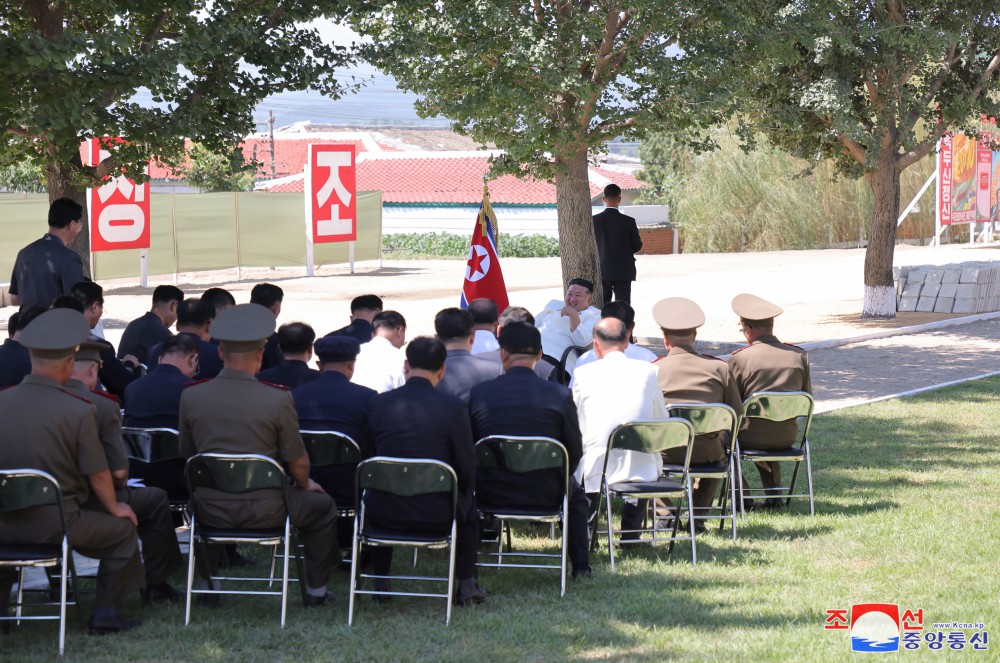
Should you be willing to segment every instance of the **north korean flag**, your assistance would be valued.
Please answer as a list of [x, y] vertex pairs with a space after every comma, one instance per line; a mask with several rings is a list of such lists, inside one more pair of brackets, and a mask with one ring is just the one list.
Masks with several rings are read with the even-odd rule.
[[489, 201], [488, 187], [484, 187], [483, 200], [477, 218], [471, 241], [460, 304], [464, 310], [473, 299], [484, 298], [493, 300], [501, 313], [508, 307], [508, 298], [496, 248], [496, 218]]

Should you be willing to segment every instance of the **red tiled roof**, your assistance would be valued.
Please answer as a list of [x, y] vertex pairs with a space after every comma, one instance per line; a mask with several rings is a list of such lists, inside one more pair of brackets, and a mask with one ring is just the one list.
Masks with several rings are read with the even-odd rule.
[[[410, 158], [379, 158], [371, 155], [357, 164], [357, 185], [359, 190], [382, 190], [384, 203], [407, 204], [443, 203], [475, 205], [482, 199], [482, 177], [489, 169], [489, 154], [434, 157], [425, 152]], [[541, 180], [504, 175], [489, 182], [491, 202], [495, 204], [520, 204], [551, 205], [556, 203], [556, 189], [554, 184]], [[591, 198], [601, 195], [605, 183], [601, 178], [616, 182], [624, 189], [636, 189], [646, 186], [631, 175], [591, 167], [593, 178], [590, 184]], [[278, 193], [303, 192], [303, 178], [297, 178], [266, 187], [266, 191]]]
[[[311, 143], [333, 144], [344, 145], [349, 144], [354, 145], [357, 155], [368, 151], [365, 142], [359, 139], [350, 140], [322, 139], [306, 135], [301, 138], [275, 137], [274, 145], [275, 151], [274, 159], [275, 163], [273, 177], [278, 178], [302, 172], [306, 160], [307, 146]], [[257, 174], [261, 178], [272, 178], [270, 148], [270, 139], [266, 137], [249, 137], [241, 145], [245, 161], [256, 160], [262, 164]], [[175, 180], [182, 179], [183, 175], [154, 161], [150, 165], [150, 177], [155, 180]], [[379, 143], [379, 147], [382, 151], [395, 152], [397, 148]], [[189, 151], [191, 144], [188, 140], [186, 146]]]

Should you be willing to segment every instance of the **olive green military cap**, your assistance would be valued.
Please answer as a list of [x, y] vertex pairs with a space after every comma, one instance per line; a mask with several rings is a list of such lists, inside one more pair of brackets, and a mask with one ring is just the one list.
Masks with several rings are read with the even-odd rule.
[[681, 331], [690, 332], [705, 324], [705, 316], [703, 310], [692, 300], [681, 297], [670, 297], [656, 303], [653, 308], [653, 318], [662, 329], [670, 331]]
[[740, 318], [750, 321], [762, 321], [769, 320], [783, 313], [783, 309], [777, 305], [755, 295], [746, 293], [742, 293], [733, 298], [731, 305], [732, 309]]
[[258, 304], [249, 303], [230, 307], [220, 312], [210, 325], [210, 336], [219, 340], [222, 350], [228, 352], [252, 352], [263, 347], [276, 328], [276, 319], [270, 310]]
[[104, 347], [102, 344], [94, 342], [86, 342], [79, 345], [75, 353], [75, 359], [78, 361], [92, 361], [100, 363], [101, 361], [101, 352]]
[[33, 355], [46, 359], [61, 359], [73, 355], [79, 345], [88, 339], [90, 327], [85, 317], [77, 311], [65, 308], [47, 311], [31, 322], [22, 332], [20, 343], [29, 349]]

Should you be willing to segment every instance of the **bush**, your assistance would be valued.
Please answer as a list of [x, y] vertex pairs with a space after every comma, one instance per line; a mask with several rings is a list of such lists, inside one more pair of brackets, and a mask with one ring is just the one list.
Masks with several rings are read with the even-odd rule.
[[[471, 237], [467, 236], [440, 232], [442, 233], [424, 233], [388, 234], [383, 236], [383, 252], [386, 257], [399, 258], [424, 258], [428, 259], [451, 258], [464, 258], [468, 255]], [[553, 257], [559, 255], [559, 244], [557, 239], [541, 235], [501, 235], [498, 248], [500, 257]]]

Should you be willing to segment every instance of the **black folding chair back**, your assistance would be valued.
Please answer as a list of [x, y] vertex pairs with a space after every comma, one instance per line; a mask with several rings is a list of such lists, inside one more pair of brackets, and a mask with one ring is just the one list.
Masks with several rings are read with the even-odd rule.
[[[694, 521], [689, 518], [689, 536], [680, 536], [678, 532], [679, 517], [674, 517], [671, 535], [667, 537], [661, 536], [658, 529], [655, 505], [653, 510], [652, 527], [635, 530], [613, 529], [611, 507], [611, 497], [641, 500], [659, 498], [665, 500], [676, 499], [680, 504], [684, 499], [690, 512], [691, 492], [689, 469], [694, 436], [693, 428], [687, 420], [679, 418], [669, 418], [656, 420], [638, 420], [619, 425], [610, 434], [602, 472], [600, 501], [606, 506], [607, 532], [611, 570], [614, 571], [614, 544], [623, 542], [622, 538], [615, 538], [615, 534], [651, 532], [653, 543], [669, 542], [671, 554], [676, 541], [690, 540], [691, 545], [692, 563], [696, 565], [696, 550], [694, 536]], [[680, 470], [681, 482], [665, 477], [650, 481], [624, 481], [609, 483], [607, 475], [612, 452], [618, 450], [657, 454], [678, 448], [685, 449], [684, 462]], [[596, 544], [596, 521], [592, 545]], [[600, 513], [600, 502], [598, 508], [598, 518]], [[679, 515], [680, 507], [674, 514]]]
[[166, 492], [170, 501], [172, 510], [184, 513], [190, 496], [184, 475], [186, 459], [179, 454], [179, 436], [176, 430], [168, 428], [145, 428], [123, 427], [122, 434], [130, 464], [129, 477], [137, 479], [141, 479], [146, 486], [161, 488]]
[[[450, 624], [455, 571], [455, 544], [457, 525], [458, 481], [455, 472], [447, 463], [432, 459], [414, 459], [377, 456], [361, 462], [356, 471], [356, 502], [359, 506], [356, 512], [353, 537], [349, 608], [349, 625], [353, 624], [355, 596], [361, 594], [407, 596], [446, 599], [446, 624]], [[378, 491], [403, 498], [445, 493], [450, 499], [450, 522], [442, 524], [442, 533], [406, 532], [381, 527], [369, 520], [364, 499], [366, 491]], [[422, 548], [449, 548], [449, 568], [447, 577], [407, 576], [384, 576], [360, 573], [359, 553], [361, 545]], [[376, 579], [439, 582], [447, 582], [447, 593], [368, 590], [359, 589], [360, 579]]]
[[575, 368], [576, 362], [578, 358], [592, 348], [592, 344], [584, 346], [571, 346], [566, 348], [563, 352], [555, 369], [555, 374], [552, 379], [564, 385], [568, 385], [571, 381], [572, 373]]
[[[756, 489], [746, 488], [740, 480], [739, 500], [742, 516], [744, 512], [744, 500], [746, 496], [758, 496], [784, 499], [786, 507], [793, 498], [808, 498], [811, 516], [815, 514], [813, 481], [811, 467], [811, 454], [808, 437], [814, 406], [813, 396], [806, 392], [779, 392], [767, 391], [754, 393], [744, 402], [741, 423], [748, 419], [761, 419], [778, 422], [794, 419], [805, 419], [801, 425], [798, 445], [785, 449], [742, 449], [737, 438], [735, 455], [742, 475], [742, 461], [795, 462], [792, 478], [788, 487], [780, 486], [769, 489], [762, 488]], [[800, 465], [805, 461], [808, 493], [795, 494], [794, 489]]]
[[[189, 624], [192, 594], [241, 594], [281, 596], [281, 625], [283, 629], [286, 621], [289, 574], [289, 562], [292, 556], [297, 560], [300, 579], [304, 577], [300, 557], [288, 554], [294, 543], [294, 532], [288, 512], [288, 485], [285, 472], [278, 462], [266, 456], [254, 454], [219, 454], [207, 453], [194, 456], [188, 460], [185, 471], [192, 499], [188, 576], [188, 587], [185, 624]], [[194, 578], [196, 551], [207, 556], [207, 544], [232, 544], [247, 543], [275, 547], [283, 545], [284, 560], [281, 591], [244, 591], [215, 589], [213, 583], [219, 581], [268, 582], [269, 588], [274, 576], [267, 578], [221, 577], [211, 576], [208, 589], [194, 589]], [[270, 489], [279, 491], [285, 504], [286, 512], [283, 527], [232, 527], [205, 524], [199, 516], [198, 504], [199, 490], [206, 489], [235, 495]], [[305, 591], [304, 582], [299, 582], [304, 596]]]
[[[561, 595], [565, 594], [566, 584], [567, 536], [569, 481], [568, 454], [563, 444], [556, 440], [543, 437], [489, 436], [478, 441], [476, 445], [477, 464], [479, 468], [489, 468], [517, 474], [549, 470], [559, 473], [562, 486], [561, 499], [559, 505], [541, 504], [533, 507], [511, 506], [477, 499], [477, 505], [483, 517], [492, 517], [501, 523], [501, 534], [498, 538], [498, 549], [496, 553], [485, 553], [488, 558], [496, 558], [496, 562], [477, 563], [477, 566], [499, 568], [504, 567], [550, 569], [559, 569], [561, 576]], [[542, 553], [514, 552], [511, 547], [510, 522], [515, 520], [554, 523], [561, 523], [562, 541], [560, 554]], [[547, 564], [503, 562], [504, 556], [529, 559], [556, 558], [560, 560], [558, 565]], [[503, 551], [503, 533], [506, 527], [508, 552]], [[477, 478], [477, 485], [484, 485]]]
[[[0, 621], [6, 621], [51, 620], [59, 620], [59, 656], [63, 655], [65, 650], [66, 608], [70, 603], [76, 606], [77, 618], [81, 619], [75, 571], [60, 487], [53, 476], [43, 471], [34, 469], [0, 470], [0, 514], [15, 512], [38, 507], [55, 506], [58, 510], [62, 534], [60, 544], [12, 543], [0, 542], [0, 566], [19, 569], [17, 599], [14, 616], [0, 615]], [[60, 568], [60, 597], [58, 602], [24, 603], [25, 568]], [[27, 616], [23, 614], [23, 607], [58, 605], [59, 615], [37, 615]], [[71, 576], [74, 600], [68, 603], [68, 580]], [[8, 597], [2, 597], [5, 604]]]
[[[724, 526], [726, 519], [730, 520], [733, 541], [737, 538], [735, 511], [736, 499], [735, 464], [734, 452], [739, 416], [730, 406], [722, 403], [697, 404], [693, 403], [677, 403], [666, 406], [671, 417], [683, 418], [691, 423], [696, 438], [701, 435], [720, 433], [728, 433], [728, 441], [724, 451], [725, 457], [717, 463], [691, 464], [689, 468], [689, 477], [694, 478], [722, 479], [721, 494], [721, 502], [718, 516], [696, 516], [700, 519], [719, 519], [720, 529]], [[680, 471], [680, 466], [664, 465], [664, 472], [668, 475], [677, 475]]]
[[321, 483], [329, 494], [333, 495], [337, 505], [338, 515], [346, 518], [353, 517], [355, 508], [354, 497], [354, 480], [356, 467], [361, 460], [361, 453], [358, 443], [346, 434], [334, 431], [318, 431], [305, 430], [300, 431], [312, 468], [326, 470], [325, 474], [335, 473], [338, 485], [332, 486]]

